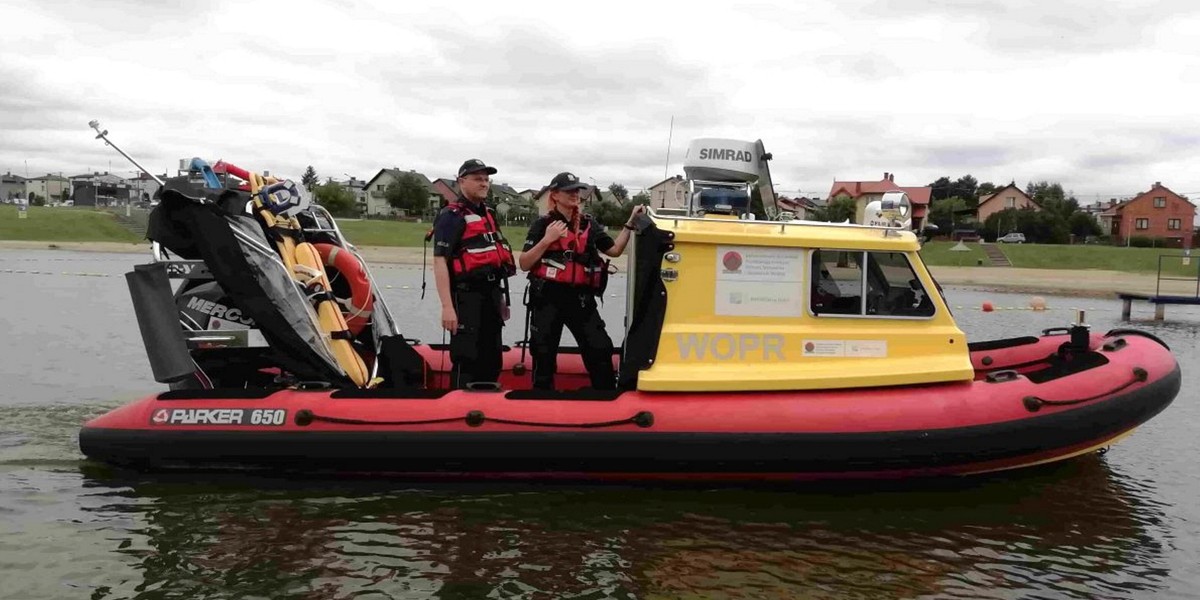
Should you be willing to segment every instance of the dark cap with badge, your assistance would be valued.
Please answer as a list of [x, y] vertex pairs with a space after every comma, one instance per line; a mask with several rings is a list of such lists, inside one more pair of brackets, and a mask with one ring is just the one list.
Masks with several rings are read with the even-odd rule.
[[562, 172], [555, 176], [552, 180], [549, 186], [553, 190], [568, 191], [586, 189], [590, 186], [581, 182], [578, 177], [571, 173], [567, 172]]
[[478, 159], [469, 159], [463, 163], [458, 172], [458, 177], [463, 177], [469, 174], [483, 171], [490, 175], [497, 173], [497, 169], [493, 167], [488, 166], [482, 161]]

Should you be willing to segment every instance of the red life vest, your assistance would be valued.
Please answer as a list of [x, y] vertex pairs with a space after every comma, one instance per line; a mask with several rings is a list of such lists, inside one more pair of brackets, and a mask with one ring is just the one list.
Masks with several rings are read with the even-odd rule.
[[456, 282], [466, 283], [483, 280], [496, 280], [512, 276], [517, 271], [511, 247], [500, 231], [492, 211], [486, 207], [483, 215], [477, 214], [458, 201], [447, 205], [446, 209], [462, 217], [466, 223], [460, 243], [448, 262], [452, 279]]
[[590, 218], [584, 218], [578, 231], [568, 230], [565, 236], [553, 242], [530, 271], [530, 276], [570, 286], [589, 288], [594, 291], [602, 291], [607, 267], [600, 258], [595, 248], [590, 248], [588, 242], [593, 223]]

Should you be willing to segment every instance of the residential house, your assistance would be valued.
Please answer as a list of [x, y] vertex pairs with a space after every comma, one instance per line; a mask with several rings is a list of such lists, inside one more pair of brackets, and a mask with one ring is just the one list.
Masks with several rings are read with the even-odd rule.
[[537, 195], [540, 190], [526, 189], [518, 192], [514, 202], [516, 202], [528, 212], [535, 212], [539, 204], [536, 198]]
[[1127, 244], [1130, 237], [1142, 237], [1159, 238], [1169, 246], [1187, 248], [1192, 248], [1194, 222], [1196, 211], [1196, 205], [1162, 185], [1161, 182], [1155, 182], [1149, 191], [1144, 192], [1127, 201], [1113, 204], [1100, 215], [1102, 230], [1111, 237], [1116, 244]]
[[439, 195], [444, 203], [449, 203], [453, 202], [457, 199], [458, 193], [455, 179], [443, 178], [438, 178], [432, 182], [432, 190]]
[[807, 220], [818, 207], [813, 199], [805, 197], [791, 198], [784, 196], [777, 196], [776, 199], [780, 211], [790, 212], [796, 220]]
[[[130, 188], [130, 192], [131, 198], [135, 201], [150, 203], [158, 192], [160, 187], [159, 183], [151, 176], [143, 172], [139, 172], [135, 177], [126, 180]], [[158, 178], [161, 180], [166, 180], [167, 176], [165, 173]]]
[[511, 186], [507, 184], [492, 184], [487, 193], [491, 198], [490, 202], [497, 215], [505, 217], [505, 223], [508, 223], [509, 211], [519, 206], [523, 206], [524, 201], [519, 193]]
[[351, 175], [349, 180], [343, 182], [339, 181], [337, 184], [352, 194], [358, 214], [365, 214], [367, 207], [366, 181], [358, 179]]
[[689, 185], [682, 175], [675, 175], [653, 185], [648, 190], [651, 200], [650, 205], [655, 208], [670, 208], [683, 209], [687, 207], [688, 203]]
[[71, 196], [76, 206], [106, 206], [129, 203], [132, 188], [127, 180], [119, 176], [111, 174], [106, 171], [69, 177], [71, 186]]
[[1100, 218], [1098, 217], [1110, 207], [1118, 203], [1117, 199], [1111, 199], [1107, 202], [1098, 201], [1094, 203], [1084, 204], [1080, 204], [1079, 211], [1091, 215], [1099, 224]]
[[507, 184], [499, 183], [493, 183], [490, 187], [490, 192], [493, 198], [496, 203], [505, 202], [510, 203], [521, 196], [519, 192]]
[[984, 223], [990, 215], [1008, 209], [1026, 209], [1041, 210], [1040, 205], [1012, 182], [991, 194], [980, 196], [976, 211], [977, 218], [980, 223]]
[[7, 203], [11, 203], [16, 199], [27, 200], [26, 178], [19, 175], [15, 175], [10, 172], [6, 172], [3, 176], [0, 176], [0, 201]]
[[603, 202], [609, 202], [618, 205], [618, 206], [622, 204], [621, 200], [610, 190], [602, 190], [600, 193], [599, 200]]
[[26, 199], [31, 193], [45, 199], [49, 202], [58, 201], [70, 197], [71, 191], [71, 183], [69, 179], [59, 174], [48, 174], [43, 176], [27, 180], [25, 183], [26, 191]]
[[[391, 206], [387, 202], [385, 192], [388, 186], [397, 181], [400, 175], [406, 173], [416, 177], [421, 184], [427, 189], [428, 201], [426, 212], [431, 213], [439, 208], [444, 200], [442, 195], [434, 190], [433, 183], [425, 175], [414, 170], [403, 171], [397, 168], [385, 169], [380, 170], [372, 179], [368, 180], [364, 186], [366, 194], [366, 216], [381, 216], [388, 217], [402, 215], [402, 211]], [[419, 217], [423, 215], [412, 215]]]
[[847, 197], [855, 200], [856, 212], [855, 222], [860, 223], [865, 222], [866, 207], [870, 202], [881, 199], [884, 193], [898, 191], [905, 192], [912, 205], [912, 229], [917, 232], [924, 228], [932, 191], [932, 187], [907, 187], [897, 185], [894, 181], [894, 173], [885, 172], [881, 181], [834, 181], [828, 196], [830, 200]]

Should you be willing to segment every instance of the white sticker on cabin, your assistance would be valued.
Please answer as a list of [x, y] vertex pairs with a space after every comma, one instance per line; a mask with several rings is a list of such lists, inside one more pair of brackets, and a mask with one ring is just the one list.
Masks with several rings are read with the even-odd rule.
[[802, 343], [803, 356], [810, 357], [842, 357], [865, 358], [883, 358], [887, 356], [887, 340], [818, 340], [804, 339]]
[[802, 315], [802, 270], [804, 258], [802, 249], [782, 248], [768, 248], [752, 246], [716, 246], [714, 314], [726, 316], [785, 317], [798, 317]]
[[888, 355], [887, 340], [850, 340], [845, 342], [845, 354], [848, 357], [883, 358]]

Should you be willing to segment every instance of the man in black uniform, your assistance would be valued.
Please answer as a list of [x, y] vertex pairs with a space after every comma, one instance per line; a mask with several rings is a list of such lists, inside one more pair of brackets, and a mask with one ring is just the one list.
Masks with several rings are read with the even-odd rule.
[[462, 163], [457, 176], [458, 198], [439, 212], [433, 226], [435, 280], [441, 307], [441, 325], [451, 333], [452, 387], [465, 387], [472, 382], [497, 382], [502, 366], [502, 344], [501, 331], [508, 312], [506, 279], [516, 272], [511, 249], [501, 233], [493, 211], [485, 203], [490, 185], [489, 176], [498, 171], [475, 158]]
[[[533, 387], [537, 389], [553, 389], [562, 330], [565, 325], [577, 340], [593, 389], [614, 389], [616, 384], [613, 363], [613, 345], [597, 307], [596, 296], [602, 294], [607, 278], [608, 263], [600, 256], [619, 257], [630, 240], [631, 223], [627, 222], [615, 240], [589, 215], [583, 214], [580, 204], [580, 191], [587, 188], [573, 173], [564, 172], [555, 177], [548, 188], [549, 212], [531, 224], [520, 260], [520, 267], [529, 272], [530, 347], [533, 360]], [[629, 218], [630, 222], [645, 209], [636, 205]]]

